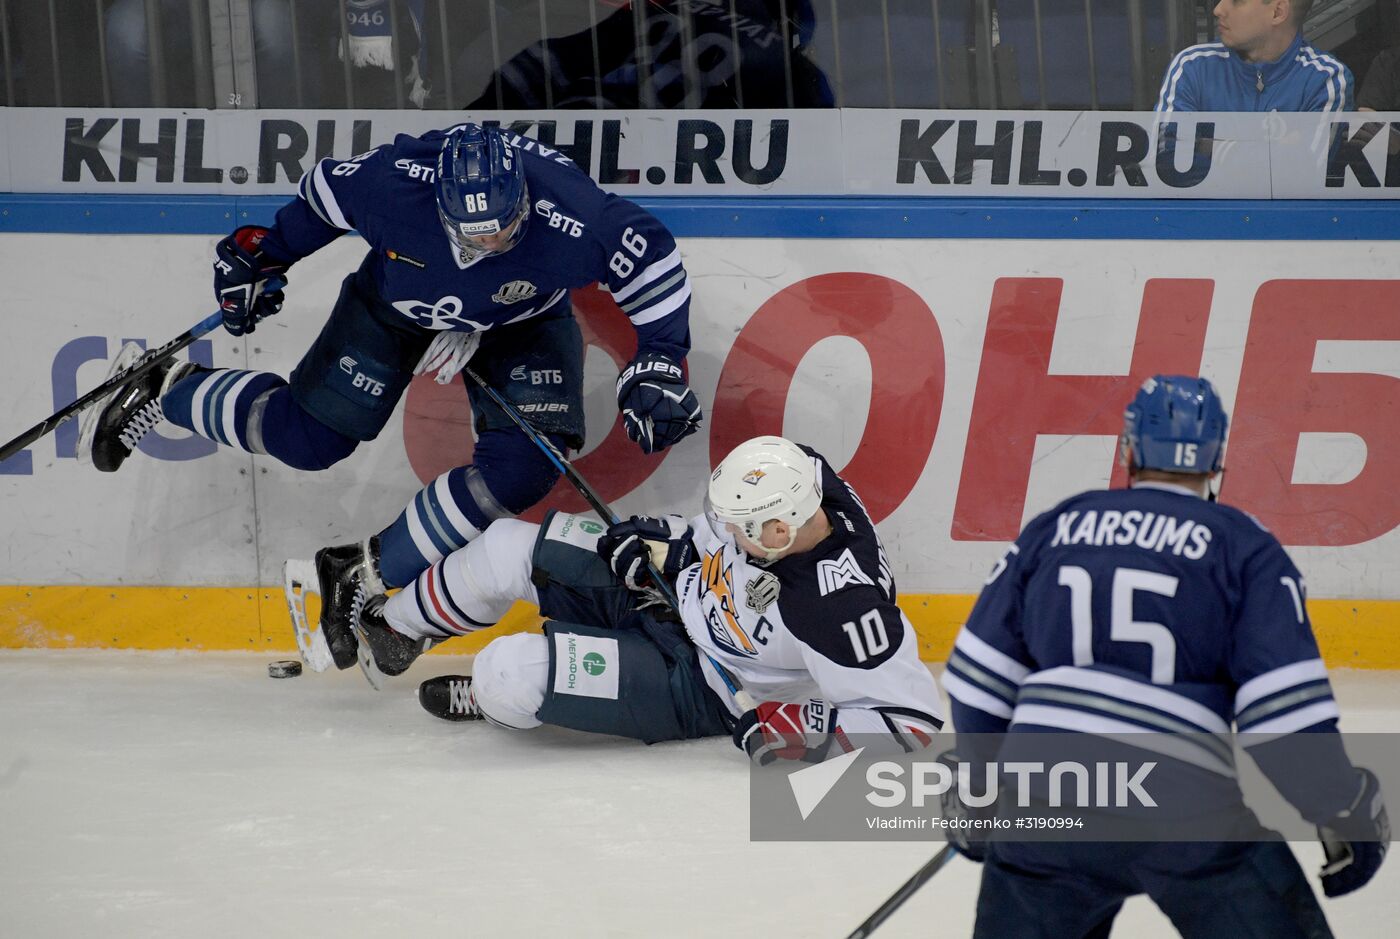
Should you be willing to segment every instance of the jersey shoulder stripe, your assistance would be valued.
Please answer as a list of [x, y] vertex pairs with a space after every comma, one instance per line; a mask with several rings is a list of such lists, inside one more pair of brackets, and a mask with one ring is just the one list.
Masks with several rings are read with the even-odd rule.
[[1251, 679], [1239, 688], [1234, 703], [1236, 725], [1240, 732], [1267, 734], [1289, 733], [1303, 730], [1322, 721], [1339, 718], [1339, 714], [1323, 662], [1317, 657], [1277, 668]]

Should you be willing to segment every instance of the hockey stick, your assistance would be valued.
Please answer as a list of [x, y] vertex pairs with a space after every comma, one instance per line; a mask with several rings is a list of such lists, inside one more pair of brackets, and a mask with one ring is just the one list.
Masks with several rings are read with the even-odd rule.
[[[464, 367], [463, 372], [483, 390], [488, 396], [545, 454], [579, 492], [594, 511], [609, 524], [619, 522], [618, 517], [551, 441], [541, 433], [509, 402], [470, 367]], [[703, 653], [742, 711], [756, 710], [757, 704], [753, 697], [739, 687], [733, 676], [712, 656], [702, 650], [697, 650]], [[674, 612], [679, 616], [679, 603], [674, 593], [654, 564], [649, 561], [647, 571], [661, 596]]]
[[930, 879], [957, 853], [951, 844], [947, 844], [926, 863], [846, 938], [849, 939], [865, 939], [888, 918], [924, 884]]
[[222, 312], [216, 312], [193, 327], [147, 355], [134, 367], [112, 377], [97, 387], [0, 447], [0, 462], [8, 458], [44, 436], [75, 416], [84, 409], [133, 379], [142, 376], [220, 325], [222, 321]]

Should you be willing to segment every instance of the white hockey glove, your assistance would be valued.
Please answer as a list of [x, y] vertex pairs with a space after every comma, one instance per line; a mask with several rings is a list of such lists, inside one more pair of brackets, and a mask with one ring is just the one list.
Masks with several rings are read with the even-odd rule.
[[434, 381], [442, 386], [450, 383], [464, 368], [475, 353], [481, 341], [482, 332], [445, 331], [438, 334], [433, 340], [412, 373], [419, 376], [437, 370]]

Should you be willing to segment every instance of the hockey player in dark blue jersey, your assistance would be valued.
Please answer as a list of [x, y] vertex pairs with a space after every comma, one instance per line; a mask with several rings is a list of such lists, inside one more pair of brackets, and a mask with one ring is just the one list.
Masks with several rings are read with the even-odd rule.
[[[1386, 851], [1390, 826], [1374, 773], [1351, 765], [1337, 732], [1338, 712], [1306, 611], [1303, 579], [1277, 540], [1248, 514], [1209, 499], [1211, 482], [1221, 470], [1227, 419], [1216, 392], [1204, 378], [1160, 376], [1146, 381], [1126, 410], [1121, 447], [1131, 486], [1076, 495], [1030, 522], [993, 571], [955, 645], [944, 677], [958, 734], [1000, 734], [1003, 761], [1044, 731], [1099, 735], [1229, 734], [1231, 723], [1271, 782], [1318, 830], [1328, 857], [1321, 881], [1328, 897], [1362, 887], [1377, 871]], [[1320, 907], [1287, 843], [1261, 828], [1255, 840], [1171, 843], [963, 842], [966, 852], [985, 861], [975, 932], [979, 938], [1104, 936], [1127, 895], [1149, 894], [1184, 936], [1293, 937], [1331, 935]], [[1202, 764], [1239, 796], [1233, 766]], [[1306, 741], [1306, 763], [1296, 757]]]
[[[360, 269], [349, 275], [320, 335], [287, 380], [270, 373], [169, 363], [137, 379], [89, 411], [78, 448], [100, 471], [116, 471], [146, 432], [165, 418], [202, 436], [306, 470], [325, 470], [380, 433], [413, 375], [435, 371], [438, 383], [453, 381], [467, 362], [561, 448], [579, 450], [584, 442], [581, 333], [571, 314], [569, 291], [599, 281], [628, 316], [638, 336], [638, 352], [619, 377], [615, 391], [628, 436], [648, 454], [670, 446], [697, 430], [702, 412], [680, 365], [688, 352], [690, 284], [674, 239], [659, 221], [634, 203], [603, 191], [562, 154], [531, 139], [468, 123], [414, 137], [407, 135], [346, 161], [323, 159], [301, 179], [297, 198], [280, 209], [272, 227], [243, 226], [218, 243], [213, 278], [227, 331], [239, 337], [282, 308], [288, 268], [353, 229], [369, 243]], [[357, 660], [350, 616], [357, 592], [406, 585], [428, 566], [469, 542], [494, 520], [514, 516], [546, 496], [559, 472], [478, 388], [468, 383], [477, 436], [472, 464], [450, 470], [421, 491], [391, 525], [362, 543], [323, 549], [315, 559], [323, 603], [321, 625], [337, 667], [347, 668]], [[113, 365], [114, 372], [140, 357], [140, 349], [129, 343]], [[539, 383], [511, 380], [532, 372], [550, 377]]]

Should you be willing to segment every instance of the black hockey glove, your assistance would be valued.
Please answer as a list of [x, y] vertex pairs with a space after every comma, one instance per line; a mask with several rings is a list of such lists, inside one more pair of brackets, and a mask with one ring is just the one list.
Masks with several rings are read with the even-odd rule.
[[1369, 769], [1358, 768], [1359, 790], [1350, 807], [1317, 829], [1327, 860], [1320, 874], [1325, 896], [1330, 897], [1342, 896], [1364, 886], [1377, 872], [1387, 852], [1390, 839], [1390, 825], [1377, 778]]
[[941, 814], [947, 825], [945, 832], [947, 841], [960, 853], [970, 860], [980, 863], [984, 861], [987, 855], [990, 828], [981, 827], [990, 824], [996, 813], [995, 804], [981, 808], [969, 807], [959, 797], [958, 777], [959, 769], [966, 761], [955, 749], [939, 755], [937, 762], [947, 767], [951, 775], [952, 785], [940, 795]]
[[732, 733], [734, 744], [745, 752], [761, 767], [780, 759], [816, 763], [824, 760], [832, 739], [831, 729], [835, 726], [836, 710], [818, 698], [804, 703], [760, 702], [754, 710], [748, 711], [741, 716]]
[[681, 366], [660, 353], [648, 352], [638, 355], [619, 375], [616, 386], [616, 396], [627, 436], [641, 447], [644, 453], [651, 454], [674, 444], [699, 429], [702, 413], [697, 398], [686, 382]]
[[274, 259], [262, 251], [261, 244], [269, 229], [257, 226], [242, 226], [217, 244], [214, 264], [214, 289], [221, 308], [224, 328], [232, 335], [240, 336], [254, 331], [257, 322], [280, 311], [283, 304], [288, 264]]
[[681, 571], [696, 560], [696, 549], [692, 540], [693, 530], [680, 515], [669, 515], [663, 517], [635, 516], [611, 525], [598, 542], [597, 549], [615, 575], [634, 591], [643, 591], [652, 584], [646, 565], [653, 563], [666, 580], [673, 583]]

